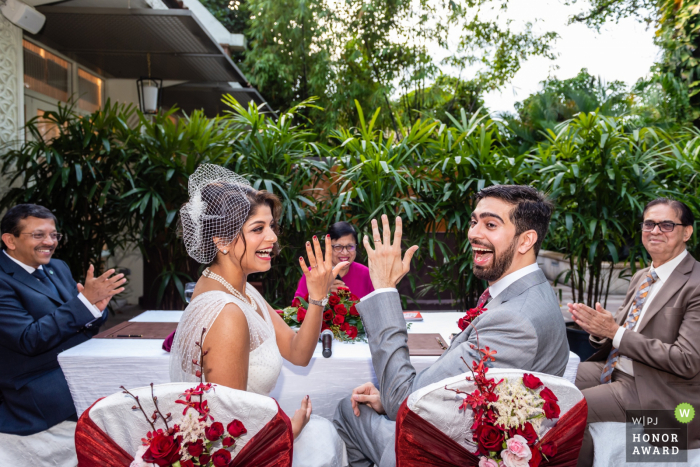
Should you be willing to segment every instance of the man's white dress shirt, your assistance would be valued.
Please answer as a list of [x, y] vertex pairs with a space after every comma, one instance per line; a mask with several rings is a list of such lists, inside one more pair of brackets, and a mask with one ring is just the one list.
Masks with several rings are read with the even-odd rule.
[[[102, 318], [102, 312], [95, 305], [91, 304], [85, 296], [79, 292], [78, 297], [96, 319]], [[4, 254], [13, 261], [25, 270], [30, 274], [33, 274], [36, 268], [30, 266], [25, 264], [9, 255], [6, 250], [3, 250]], [[43, 270], [43, 268], [40, 264], [39, 269]]]
[[[504, 291], [509, 286], [524, 276], [540, 269], [537, 263], [533, 263], [509, 274], [505, 276], [490, 286], [488, 289], [490, 293], [490, 301]], [[363, 301], [377, 294], [387, 292], [397, 292], [397, 288], [379, 288], [359, 300]]]
[[[666, 263], [656, 268], [651, 263], [650, 271], [655, 271], [659, 278], [650, 286], [648, 294], [634, 327], [628, 331], [636, 332], [645, 314], [657, 293], [661, 289], [675, 269], [686, 256], [688, 253], [684, 249], [679, 255]], [[620, 354], [616, 369], [622, 371], [634, 377], [633, 366], [633, 360]], [[623, 323], [615, 334], [612, 344], [614, 348], [619, 348], [623, 334], [626, 330]]]

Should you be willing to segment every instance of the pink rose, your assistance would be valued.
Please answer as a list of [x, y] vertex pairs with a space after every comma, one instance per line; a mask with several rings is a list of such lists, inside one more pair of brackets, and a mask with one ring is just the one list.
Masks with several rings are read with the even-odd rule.
[[506, 449], [501, 452], [501, 457], [503, 460], [503, 465], [506, 467], [529, 467], [529, 458], [522, 458], [513, 453], [510, 450]]
[[499, 464], [500, 465], [498, 461], [494, 459], [482, 456], [479, 461], [478, 467], [499, 467]]
[[531, 451], [528, 445], [527, 441], [523, 436], [519, 435], [515, 435], [506, 441], [507, 450], [511, 452], [517, 456], [521, 458], [525, 458], [529, 461], [532, 456]]

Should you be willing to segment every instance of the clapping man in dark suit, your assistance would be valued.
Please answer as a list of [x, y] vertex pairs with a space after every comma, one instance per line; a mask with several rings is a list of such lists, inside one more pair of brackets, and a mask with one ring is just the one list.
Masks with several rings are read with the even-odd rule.
[[[598, 303], [594, 309], [580, 303], [568, 305], [576, 323], [591, 334], [590, 341], [599, 351], [579, 366], [576, 383], [588, 402], [588, 423], [603, 422], [625, 422], [625, 410], [673, 410], [680, 403], [689, 403], [695, 407], [700, 407], [700, 338], [700, 263], [687, 252], [686, 244], [693, 234], [694, 216], [688, 207], [679, 201], [662, 198], [648, 203], [643, 212], [642, 243], [652, 259], [652, 265], [639, 271], [631, 279], [625, 301], [614, 316]], [[593, 464], [593, 441], [587, 428], [579, 459], [578, 466], [588, 466]], [[688, 426], [689, 448], [694, 449], [700, 448], [700, 418], [696, 417]]]
[[20, 443], [22, 439], [45, 431], [67, 420], [76, 420], [75, 407], [65, 378], [57, 360], [57, 354], [88, 340], [97, 333], [107, 316], [106, 308], [112, 296], [123, 291], [123, 274], [114, 275], [113, 269], [95, 278], [92, 264], [88, 269], [84, 285], [76, 284], [66, 263], [52, 257], [62, 235], [56, 231], [56, 220], [51, 211], [39, 205], [22, 204], [9, 209], [0, 223], [4, 250], [0, 254], [0, 395], [0, 434], [23, 435], [15, 437], [17, 443], [3, 442], [3, 446]]

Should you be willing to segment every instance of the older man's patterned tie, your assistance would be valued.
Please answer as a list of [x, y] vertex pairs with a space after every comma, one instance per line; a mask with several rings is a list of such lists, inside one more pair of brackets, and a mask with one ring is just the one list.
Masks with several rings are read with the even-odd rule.
[[[651, 285], [658, 280], [658, 276], [654, 270], [650, 270], [647, 275], [644, 282], [641, 284], [630, 309], [627, 320], [624, 325], [626, 329], [633, 329], [639, 318], [640, 314], [649, 292]], [[618, 362], [619, 358], [619, 349], [613, 348], [608, 357], [602, 372], [600, 379], [601, 384], [605, 384], [610, 383], [611, 379], [612, 373]]]

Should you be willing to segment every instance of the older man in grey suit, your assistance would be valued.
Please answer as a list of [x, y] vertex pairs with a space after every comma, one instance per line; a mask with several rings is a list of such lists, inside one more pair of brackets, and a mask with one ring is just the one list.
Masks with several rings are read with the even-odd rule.
[[[542, 194], [528, 186], [491, 186], [476, 194], [477, 205], [472, 214], [468, 236], [473, 250], [475, 276], [490, 283], [478, 302], [487, 310], [472, 323], [478, 330], [480, 347], [488, 346], [499, 351], [493, 366], [542, 372], [560, 376], [564, 373], [569, 353], [564, 322], [555, 293], [536, 263], [536, 256], [547, 231], [553, 206]], [[387, 217], [383, 216], [383, 241], [379, 233], [376, 220], [372, 221], [375, 249], [371, 248], [366, 236], [363, 241], [368, 252], [370, 275], [376, 291], [364, 298], [357, 307], [364, 324], [372, 353], [373, 366], [379, 382], [379, 390], [370, 382], [355, 389], [351, 397], [341, 401], [335, 415], [334, 424], [347, 446], [348, 458], [351, 466], [369, 466], [376, 464], [382, 467], [395, 465], [394, 440], [396, 415], [401, 404], [408, 395], [420, 388], [467, 371], [461, 357], [468, 362], [478, 358], [471, 345], [476, 345], [476, 334], [471, 326], [454, 338], [450, 346], [432, 366], [417, 374], [410, 361], [407, 340], [406, 326], [396, 285], [410, 269], [410, 260], [418, 247], [412, 246], [401, 260], [401, 219], [397, 218], [393, 246], [390, 241], [390, 230]]]

